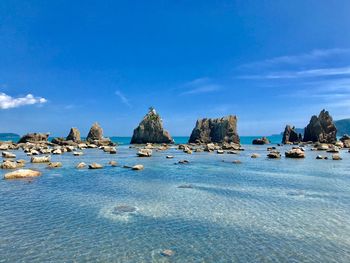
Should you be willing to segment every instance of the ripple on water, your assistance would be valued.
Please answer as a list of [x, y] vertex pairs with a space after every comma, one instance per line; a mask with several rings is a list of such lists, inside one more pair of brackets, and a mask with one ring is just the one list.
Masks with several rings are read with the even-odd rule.
[[103, 207], [100, 211], [99, 216], [105, 218], [116, 221], [127, 222], [131, 222], [135, 217], [138, 214], [139, 208], [137, 207], [125, 204], [119, 204], [110, 206]]

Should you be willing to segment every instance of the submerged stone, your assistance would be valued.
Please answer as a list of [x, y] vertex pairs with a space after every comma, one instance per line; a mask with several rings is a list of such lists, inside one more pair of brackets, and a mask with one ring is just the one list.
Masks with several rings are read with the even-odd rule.
[[121, 215], [126, 214], [133, 213], [137, 211], [137, 208], [132, 206], [126, 205], [120, 205], [116, 206], [113, 210], [113, 214], [117, 215]]

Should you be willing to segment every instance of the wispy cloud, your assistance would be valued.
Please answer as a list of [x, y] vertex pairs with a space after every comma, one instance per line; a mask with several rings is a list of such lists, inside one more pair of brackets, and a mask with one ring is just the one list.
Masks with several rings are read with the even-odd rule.
[[118, 96], [122, 103], [129, 107], [131, 107], [131, 105], [128, 98], [119, 90], [117, 90], [116, 92], [115, 90], [115, 95]]
[[344, 48], [333, 48], [331, 49], [316, 49], [306, 53], [295, 55], [289, 55], [276, 57], [260, 61], [257, 61], [241, 65], [240, 68], [256, 68], [276, 66], [286, 65], [290, 65], [305, 64], [314, 62], [336, 56], [346, 55], [350, 55], [350, 49]]
[[15, 98], [8, 95], [4, 93], [0, 93], [0, 109], [7, 109], [16, 108], [27, 105], [42, 104], [46, 103], [47, 101], [47, 99], [40, 97], [35, 97], [31, 94], [26, 95], [25, 97], [21, 97]]
[[188, 82], [183, 85], [183, 88], [187, 90], [179, 94], [182, 95], [191, 95], [207, 93], [214, 92], [219, 90], [222, 89], [221, 85], [214, 83], [211, 79], [207, 78], [199, 78], [192, 81]]
[[350, 75], [350, 65], [349, 67], [331, 68], [322, 68], [305, 70], [297, 71], [285, 71], [268, 73], [260, 75], [247, 75], [239, 76], [239, 78], [244, 79], [281, 79], [302, 78], [324, 77], [331, 76], [341, 76]]

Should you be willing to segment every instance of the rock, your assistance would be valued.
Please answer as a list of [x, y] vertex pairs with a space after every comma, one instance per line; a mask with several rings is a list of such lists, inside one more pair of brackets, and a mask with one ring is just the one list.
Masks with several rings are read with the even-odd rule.
[[187, 160], [181, 160], [177, 163], [180, 164], [189, 164], [189, 161]]
[[233, 161], [232, 162], [232, 163], [237, 164], [239, 164], [243, 163], [239, 160], [235, 160]]
[[308, 141], [326, 143], [335, 143], [337, 140], [336, 133], [337, 135], [337, 130], [335, 125], [331, 116], [330, 116], [328, 111], [322, 110], [319, 115], [318, 118], [315, 114], [311, 119], [304, 131], [304, 137], [303, 141], [306, 142]]
[[325, 151], [329, 150], [329, 146], [326, 144], [317, 144], [315, 145], [317, 150], [320, 151]]
[[42, 142], [47, 143], [48, 141], [49, 134], [37, 133], [29, 133], [31, 134], [27, 134], [20, 138], [21, 139], [17, 142], [20, 143], [26, 143], [30, 142], [33, 143], [37, 143]]
[[225, 153], [224, 150], [217, 150], [217, 154], [224, 154]]
[[88, 143], [94, 144], [100, 146], [109, 145], [113, 145], [109, 138], [104, 138], [103, 135], [103, 131], [99, 124], [98, 123], [94, 123], [90, 130], [86, 139]]
[[84, 154], [83, 152], [73, 152], [73, 155], [76, 156], [80, 156]]
[[117, 215], [121, 215], [126, 214], [135, 213], [137, 210], [137, 208], [132, 206], [126, 205], [119, 205], [115, 207], [113, 211], [113, 214]]
[[112, 147], [109, 152], [111, 154], [117, 154], [117, 149], [114, 147]]
[[188, 184], [183, 184], [185, 185], [181, 185], [176, 188], [187, 189], [191, 189], [194, 187], [192, 185]]
[[14, 169], [18, 168], [18, 164], [16, 162], [8, 160], [5, 160], [4, 162], [0, 164], [0, 168], [3, 169]]
[[2, 151], [2, 157], [5, 158], [16, 158], [16, 155], [13, 153], [4, 151], [3, 153]]
[[325, 160], [329, 159], [328, 158], [327, 156], [317, 155], [316, 159]]
[[51, 157], [49, 156], [43, 156], [39, 157], [32, 157], [31, 159], [31, 163], [47, 163], [51, 161]]
[[277, 159], [281, 158], [281, 156], [280, 152], [276, 151], [270, 151], [272, 152], [268, 153], [267, 157], [271, 159]]
[[172, 250], [168, 249], [161, 251], [161, 255], [166, 257], [170, 257], [174, 255], [176, 253]]
[[204, 151], [209, 152], [211, 152], [215, 150], [216, 148], [215, 144], [213, 143], [209, 143], [205, 145], [204, 150]]
[[140, 149], [137, 154], [138, 157], [151, 157], [152, 155], [152, 150], [150, 149]]
[[118, 165], [116, 161], [110, 161], [109, 164], [110, 165], [113, 167], [117, 167]]
[[254, 139], [252, 142], [253, 145], [261, 145], [268, 144], [270, 143], [268, 139], [269, 138], [263, 137], [262, 138]]
[[89, 169], [101, 169], [104, 167], [100, 164], [96, 163], [93, 163], [89, 165]]
[[332, 153], [339, 153], [340, 150], [339, 149], [337, 146], [334, 146], [330, 147], [327, 151], [327, 152]]
[[188, 147], [185, 147], [183, 151], [184, 153], [188, 154], [192, 154], [192, 150]]
[[251, 158], [259, 158], [260, 156], [260, 154], [254, 153], [251, 155]]
[[282, 143], [285, 144], [293, 143], [298, 142], [300, 141], [300, 137], [296, 131], [294, 126], [292, 127], [289, 125], [288, 124], [285, 128], [283, 135]]
[[342, 159], [339, 154], [333, 154], [332, 156], [332, 160], [342, 160]]
[[285, 157], [288, 158], [305, 158], [305, 153], [301, 149], [295, 148], [297, 149], [292, 149], [286, 152], [285, 153]]
[[149, 111], [135, 130], [134, 129], [133, 135], [131, 140], [131, 144], [135, 144], [156, 143], [163, 143], [172, 144], [175, 142], [170, 135], [163, 127], [163, 123], [161, 118], [159, 114], [155, 110], [152, 106]]
[[233, 150], [226, 152], [229, 154], [238, 154], [238, 152]]
[[62, 154], [62, 150], [60, 149], [55, 149], [52, 153], [52, 154], [57, 155], [61, 155]]
[[60, 162], [51, 162], [48, 164], [48, 168], [58, 168], [62, 167], [62, 163]]
[[215, 119], [206, 118], [197, 120], [196, 125], [191, 134], [189, 141], [189, 143], [225, 143], [223, 142], [229, 143], [233, 142], [239, 144], [240, 142], [239, 136], [237, 132], [237, 117], [232, 115], [224, 117]]
[[74, 128], [71, 128], [70, 132], [66, 138], [67, 141], [71, 141], [76, 143], [80, 143], [81, 141], [80, 131], [76, 128], [72, 127]]
[[36, 171], [28, 169], [21, 169], [5, 174], [4, 179], [15, 179], [28, 178], [40, 176], [42, 174], [38, 171]]
[[175, 157], [173, 156], [169, 155], [165, 157], [168, 159], [173, 159]]
[[79, 163], [76, 167], [77, 169], [81, 169], [86, 167], [86, 163], [83, 162]]
[[350, 148], [350, 136], [346, 134], [344, 135], [340, 138], [341, 143], [342, 141], [343, 143], [343, 147], [346, 148]]
[[144, 168], [144, 166], [142, 165], [136, 165], [132, 167], [132, 170], [143, 170]]

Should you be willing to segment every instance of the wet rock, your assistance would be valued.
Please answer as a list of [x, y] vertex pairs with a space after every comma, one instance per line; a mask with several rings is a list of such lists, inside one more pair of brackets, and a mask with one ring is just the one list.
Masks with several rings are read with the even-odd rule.
[[5, 160], [4, 162], [0, 164], [0, 168], [3, 169], [14, 169], [18, 168], [18, 164], [17, 163], [13, 161]]
[[143, 170], [144, 168], [144, 166], [142, 165], [136, 165], [132, 167], [132, 170]]
[[81, 169], [86, 167], [86, 163], [83, 162], [79, 163], [76, 167], [77, 169]]
[[152, 150], [150, 149], [140, 149], [137, 154], [138, 157], [151, 157], [152, 155]]
[[346, 134], [344, 135], [340, 138], [341, 143], [342, 141], [343, 143], [343, 147], [348, 148], [350, 148], [350, 136]]
[[73, 155], [76, 156], [80, 156], [84, 154], [83, 152], [73, 152]]
[[209, 152], [211, 152], [215, 150], [216, 149], [216, 145], [213, 143], [209, 143], [205, 145], [204, 150], [204, 151]]
[[111, 148], [109, 153], [112, 154], [117, 154], [117, 149], [114, 147]]
[[29, 143], [27, 142], [34, 143], [43, 143], [41, 142], [47, 143], [48, 141], [49, 134], [37, 133], [29, 133], [20, 138], [21, 139], [17, 142], [20, 143]]
[[94, 123], [90, 130], [86, 139], [90, 144], [92, 144], [100, 146], [113, 145], [113, 144], [109, 138], [105, 138], [103, 135], [103, 131], [99, 124], [98, 123]]
[[48, 168], [58, 168], [62, 167], [62, 163], [60, 162], [51, 162], [48, 164]]
[[315, 114], [311, 119], [304, 131], [304, 137], [303, 141], [306, 142], [308, 141], [326, 143], [335, 143], [337, 140], [336, 136], [337, 132], [336, 126], [335, 125], [331, 116], [330, 116], [328, 111], [322, 110], [319, 115], [318, 118]]
[[239, 160], [235, 160], [231, 162], [234, 164], [239, 164], [243, 163]]
[[267, 157], [271, 159], [277, 159], [281, 158], [281, 156], [280, 152], [276, 151], [270, 151], [272, 152], [268, 153]]
[[332, 160], [342, 160], [342, 159], [339, 154], [333, 154], [332, 156]]
[[288, 158], [305, 158], [305, 152], [300, 149], [292, 149], [286, 152], [285, 153], [285, 157]]
[[263, 145], [268, 144], [270, 143], [267, 137], [261, 137], [263, 138], [258, 138], [253, 140], [252, 143], [254, 145]]
[[169, 155], [165, 157], [168, 159], [173, 159], [175, 157], [173, 156]]
[[109, 164], [110, 165], [113, 167], [117, 167], [118, 165], [116, 161], [110, 161]]
[[67, 141], [71, 141], [76, 143], [80, 143], [81, 141], [80, 131], [76, 128], [72, 127], [74, 128], [71, 128], [70, 132], [66, 138]]
[[43, 156], [39, 157], [32, 157], [31, 159], [31, 163], [49, 163], [51, 161], [51, 157], [49, 156]]
[[165, 143], [170, 144], [174, 143], [173, 139], [167, 131], [163, 127], [163, 123], [161, 118], [154, 108], [150, 107], [149, 111], [135, 130], [134, 129], [133, 135], [131, 140], [131, 144], [135, 144], [156, 143]]
[[188, 184], [183, 184], [185, 185], [181, 185], [176, 188], [187, 189], [191, 189], [194, 187], [192, 185]]
[[340, 151], [338, 147], [334, 146], [330, 147], [327, 151], [327, 152], [332, 153], [339, 153], [339, 151]]
[[55, 149], [52, 153], [52, 154], [57, 155], [61, 155], [62, 154], [62, 150], [60, 149]]
[[218, 143], [222, 143], [224, 142], [229, 143], [231, 142], [239, 144], [240, 142], [239, 136], [237, 132], [237, 116], [230, 115], [225, 117], [214, 119], [210, 119], [206, 118], [197, 120], [196, 125], [191, 134], [189, 141], [189, 143], [209, 143], [213, 142]]
[[189, 161], [187, 160], [181, 160], [177, 163], [180, 164], [189, 164]]
[[284, 144], [286, 144], [298, 142], [300, 141], [300, 137], [296, 131], [294, 126], [292, 127], [289, 125], [288, 124], [285, 128], [283, 135], [282, 142]]
[[121, 215], [126, 214], [135, 213], [137, 210], [137, 208], [132, 206], [126, 205], [120, 205], [116, 206], [113, 210], [113, 214], [117, 215]]
[[96, 163], [93, 163], [89, 165], [89, 169], [101, 169], [104, 167], [100, 164]]
[[254, 153], [251, 155], [251, 158], [259, 158], [260, 156], [260, 154]]
[[13, 153], [4, 151], [3, 153], [2, 151], [2, 157], [5, 158], [16, 158], [16, 155]]
[[5, 174], [4, 179], [17, 179], [28, 178], [40, 176], [42, 174], [38, 171], [36, 171], [28, 169], [21, 169], [19, 170], [18, 170]]
[[327, 156], [317, 155], [316, 159], [322, 160], [326, 160], [329, 158]]
[[226, 153], [231, 154], [238, 154], [238, 152], [236, 151], [229, 151]]
[[169, 249], [164, 249], [166, 250], [161, 251], [161, 255], [166, 257], [170, 257], [174, 255], [176, 253], [174, 251]]
[[222, 150], [217, 150], [217, 154], [223, 154], [226, 153]]

